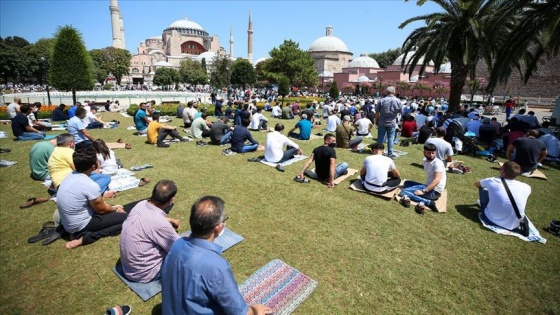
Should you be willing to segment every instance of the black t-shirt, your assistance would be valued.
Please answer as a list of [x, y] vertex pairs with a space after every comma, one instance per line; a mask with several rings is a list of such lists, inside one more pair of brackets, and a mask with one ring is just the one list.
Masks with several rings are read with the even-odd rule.
[[489, 124], [483, 124], [479, 129], [479, 141], [483, 142], [488, 143], [492, 142], [496, 133], [496, 129], [493, 125]]
[[11, 128], [12, 126], [12, 131], [15, 137], [18, 137], [25, 132], [27, 132], [26, 128], [24, 127], [29, 126], [30, 126], [28, 118], [24, 114], [20, 113], [17, 113], [15, 117], [12, 119]]
[[68, 115], [61, 109], [59, 108], [57, 108], [52, 112], [51, 117], [52, 121], [63, 121], [68, 119]]
[[526, 138], [519, 138], [514, 141], [513, 145], [516, 149], [515, 157], [514, 161], [521, 166], [523, 172], [527, 167], [532, 167], [538, 163], [538, 158], [542, 150], [545, 150], [545, 144], [541, 141], [533, 137], [528, 137]]
[[433, 128], [429, 127], [426, 125], [425, 125], [420, 128], [418, 138], [418, 143], [423, 144], [424, 144], [429, 137], [430, 137], [434, 130]]
[[315, 172], [319, 178], [319, 179], [324, 180], [328, 180], [330, 175], [330, 159], [332, 158], [336, 159], [336, 151], [332, 148], [323, 145], [314, 149], [312, 153], [313, 153], [315, 162]]

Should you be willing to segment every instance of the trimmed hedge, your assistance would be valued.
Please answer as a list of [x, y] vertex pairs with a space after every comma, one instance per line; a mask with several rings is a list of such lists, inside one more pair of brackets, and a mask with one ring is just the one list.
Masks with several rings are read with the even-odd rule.
[[[180, 106], [177, 104], [166, 104], [164, 103], [160, 105], [156, 105], [154, 109], [158, 111], [161, 115], [173, 116], [174, 118], [177, 114], [177, 108]], [[199, 105], [199, 108], [205, 107], [207, 110], [207, 114], [210, 116], [214, 115], [215, 111], [215, 109], [214, 105], [210, 104], [201, 104], [203, 105]], [[136, 111], [139, 107], [139, 105], [137, 104], [131, 104], [127, 110], [127, 114], [128, 114], [132, 116]], [[185, 103], [183, 106], [186, 107]]]

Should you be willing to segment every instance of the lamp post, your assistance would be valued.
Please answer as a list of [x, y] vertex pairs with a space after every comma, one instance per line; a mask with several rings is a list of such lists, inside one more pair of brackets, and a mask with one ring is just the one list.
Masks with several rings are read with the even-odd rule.
[[[42, 82], [45, 70], [46, 59], [43, 57], [41, 57], [41, 80]], [[49, 87], [48, 83], [48, 79], [46, 79], [45, 82], [47, 94], [48, 100], [48, 105], [52, 105], [50, 95]]]

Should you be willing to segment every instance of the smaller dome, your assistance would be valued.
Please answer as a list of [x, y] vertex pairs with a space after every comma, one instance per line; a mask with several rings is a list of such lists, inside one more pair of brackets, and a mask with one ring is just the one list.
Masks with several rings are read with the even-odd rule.
[[453, 72], [451, 70], [451, 64], [452, 63], [448, 62], [443, 64], [440, 66], [439, 72], [442, 73], [449, 73]]
[[[401, 66], [402, 62], [403, 64], [403, 59], [405, 60], [404, 63], [406, 67], [406, 64], [415, 53], [415, 51], [409, 51], [406, 55], [406, 57], [405, 58], [405, 54], [401, 54], [393, 63], [392, 65], [397, 66]], [[418, 61], [418, 65], [422, 64], [424, 61], [424, 57], [421, 57]], [[430, 60], [429, 65], [432, 66], [434, 65], [433, 61], [431, 61]]]
[[323, 36], [315, 40], [311, 45], [308, 51], [311, 52], [323, 52], [327, 51], [338, 52], [349, 52], [347, 47], [345, 43], [340, 39], [332, 35], [333, 28], [329, 26], [326, 29], [326, 36]]
[[260, 58], [254, 61], [253, 64], [255, 66], [259, 63], [264, 61], [268, 58], [263, 57], [261, 58]]
[[370, 82], [370, 80], [367, 76], [363, 75], [364, 76], [360, 76], [358, 79], [358, 82]]
[[154, 66], [159, 67], [172, 67], [172, 66], [169, 62], [163, 61], [159, 61], [155, 63]]
[[376, 60], [370, 57], [366, 54], [362, 54], [357, 58], [350, 62], [348, 67], [351, 68], [379, 68], [379, 65]]
[[204, 52], [199, 55], [195, 57], [195, 60], [201, 62], [203, 58], [205, 59], [206, 63], [211, 63], [217, 55], [216, 53], [211, 51], [206, 51], [208, 52]]

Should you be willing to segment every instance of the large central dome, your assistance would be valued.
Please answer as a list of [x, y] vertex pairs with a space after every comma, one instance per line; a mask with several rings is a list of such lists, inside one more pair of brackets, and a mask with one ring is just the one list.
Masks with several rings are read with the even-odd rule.
[[178, 20], [173, 22], [169, 27], [164, 30], [164, 32], [175, 30], [179, 31], [180, 33], [194, 35], [199, 35], [208, 36], [208, 33], [197, 23], [187, 19], [189, 18], [185, 18], [185, 19]]
[[333, 28], [330, 26], [326, 28], [326, 36], [321, 37], [315, 40], [311, 45], [308, 51], [311, 52], [326, 52], [324, 51], [333, 52], [349, 52], [347, 47], [345, 43], [340, 39], [332, 35]]

